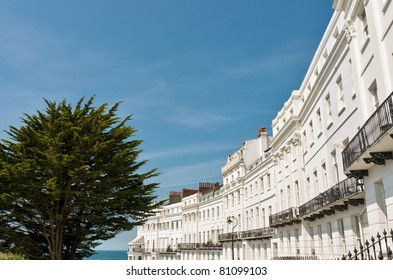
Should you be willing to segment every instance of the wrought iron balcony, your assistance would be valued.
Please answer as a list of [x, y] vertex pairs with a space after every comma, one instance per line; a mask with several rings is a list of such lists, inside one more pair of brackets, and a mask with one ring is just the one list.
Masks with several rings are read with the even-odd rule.
[[222, 244], [220, 243], [212, 243], [208, 242], [210, 243], [179, 243], [178, 245], [178, 249], [181, 250], [221, 250], [222, 248]]
[[141, 253], [145, 252], [144, 251], [144, 249], [140, 248], [132, 248], [132, 252]]
[[[393, 159], [391, 138], [386, 135], [390, 134], [393, 138], [393, 92], [378, 108], [353, 138], [349, 143], [342, 153], [344, 170], [346, 174], [356, 177], [367, 175], [367, 173], [363, 171], [368, 169], [368, 163], [374, 163], [379, 165], [384, 163], [386, 159]], [[360, 171], [359, 170], [364, 172], [360, 172], [360, 176], [357, 176], [356, 171]], [[357, 160], [363, 157], [363, 160]]]
[[172, 248], [172, 246], [168, 246], [167, 248], [161, 248], [145, 249], [144, 252], [147, 253], [165, 254], [175, 254], [179, 252], [179, 249], [177, 248]]
[[238, 232], [221, 234], [218, 236], [218, 240], [221, 242], [227, 241], [231, 241], [233, 235], [233, 240], [257, 239], [259, 239], [270, 238], [276, 234], [276, 232], [275, 228], [267, 227], [263, 227], [265, 228], [261, 228], [250, 230]]
[[239, 240], [240, 238], [240, 233], [238, 232], [233, 232], [235, 233], [231, 233], [219, 234], [218, 239], [220, 242], [227, 241], [231, 241], [233, 237], [233, 240]]
[[298, 212], [297, 208], [292, 207], [285, 210], [269, 216], [269, 221], [270, 227], [278, 227], [288, 225], [295, 223], [299, 223], [301, 222], [298, 216], [297, 212]]
[[336, 210], [341, 211], [348, 209], [348, 204], [355, 206], [359, 205], [364, 203], [363, 185], [354, 178], [349, 178], [340, 182], [336, 185], [325, 191], [299, 207], [299, 216], [304, 218], [306, 220], [314, 220], [317, 218], [322, 218], [326, 215], [334, 214]]
[[240, 237], [243, 239], [257, 239], [270, 238], [276, 234], [276, 232], [275, 228], [267, 227], [263, 227], [265, 228], [261, 228], [252, 230], [244, 231], [240, 232]]

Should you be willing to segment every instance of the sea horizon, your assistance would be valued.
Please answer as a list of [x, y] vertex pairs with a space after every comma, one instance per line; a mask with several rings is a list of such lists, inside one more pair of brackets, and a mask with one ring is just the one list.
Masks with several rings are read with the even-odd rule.
[[127, 260], [128, 258], [127, 254], [127, 250], [95, 250], [95, 252], [92, 256], [82, 259], [85, 260]]

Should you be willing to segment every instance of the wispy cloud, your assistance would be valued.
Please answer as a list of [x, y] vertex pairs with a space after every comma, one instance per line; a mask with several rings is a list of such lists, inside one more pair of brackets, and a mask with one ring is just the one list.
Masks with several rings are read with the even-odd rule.
[[130, 106], [136, 110], [139, 114], [145, 114], [151, 110], [153, 110], [149, 112], [153, 112], [157, 107], [161, 108], [165, 108], [173, 105], [173, 101], [171, 99], [171, 93], [170, 88], [167, 82], [163, 79], [158, 78], [152, 79], [145, 77], [139, 83], [137, 88], [130, 89], [126, 92], [120, 94], [122, 99], [125, 103], [126, 106]]
[[198, 128], [216, 126], [222, 125], [231, 122], [236, 117], [231, 115], [213, 111], [207, 108], [206, 109], [200, 108], [193, 108], [189, 106], [180, 106], [173, 108], [170, 112], [165, 118], [168, 122], [179, 124], [193, 128]]
[[145, 152], [141, 155], [147, 159], [155, 159], [159, 158], [172, 157], [170, 158], [176, 157], [196, 155], [209, 154], [214, 152], [231, 151], [235, 149], [234, 144], [224, 143], [220, 142], [203, 142], [205, 143], [198, 142], [198, 143], [179, 146], [170, 147], [150, 152]]
[[[35, 24], [24, 19], [8, 17], [0, 19], [0, 74], [0, 91], [2, 114], [3, 119], [17, 119], [23, 112], [32, 111], [41, 107], [42, 97], [53, 99], [61, 99], [66, 98], [71, 102], [85, 95], [97, 94], [97, 102], [124, 101], [124, 107], [128, 106], [133, 113], [142, 116], [151, 109], [159, 107], [166, 108], [173, 105], [170, 88], [166, 80], [155, 74], [172, 64], [171, 60], [163, 58], [156, 61], [140, 61], [136, 59], [122, 60], [115, 52], [93, 47], [83, 42], [79, 42], [71, 35], [61, 36], [46, 28]], [[16, 102], [19, 98], [20, 102]]]
[[[105, 67], [107, 61], [106, 57], [99, 52], [80, 45], [75, 44], [72, 37], [60, 36], [55, 33], [51, 32], [43, 26], [38, 26], [31, 22], [27, 22], [22, 19], [9, 18], [8, 24], [0, 26], [0, 40], [3, 42], [0, 45], [0, 71], [10, 78], [0, 85], [0, 91], [6, 91], [18, 94], [25, 93], [30, 94], [35, 91], [40, 92], [40, 96], [53, 97], [63, 97], [70, 94], [70, 88], [81, 88], [83, 84], [88, 85], [92, 79], [102, 79], [102, 76], [93, 77], [101, 67]], [[34, 93], [32, 97], [38, 97]]]
[[280, 49], [254, 60], [242, 61], [238, 62], [237, 64], [229, 65], [221, 69], [223, 75], [228, 78], [241, 78], [259, 75], [257, 76], [266, 75], [282, 75], [293, 67], [299, 63], [304, 61], [305, 57], [309, 56], [309, 51], [304, 49], [305, 42], [300, 41], [296, 43], [288, 43], [288, 45], [284, 46]]

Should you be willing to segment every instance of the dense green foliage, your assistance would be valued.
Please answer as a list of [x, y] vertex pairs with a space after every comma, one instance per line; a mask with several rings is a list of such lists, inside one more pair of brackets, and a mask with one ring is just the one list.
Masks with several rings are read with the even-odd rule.
[[23, 255], [10, 253], [4, 253], [0, 252], [0, 260], [25, 260], [25, 257]]
[[120, 232], [131, 229], [149, 216], [157, 205], [154, 204], [156, 183], [146, 184], [144, 181], [157, 175], [156, 170], [141, 173], [137, 172], [146, 161], [138, 161], [140, 140], [131, 140], [137, 130], [126, 124], [130, 120], [130, 116], [122, 120], [116, 116], [120, 102], [108, 109], [106, 103], [97, 108], [93, 106], [94, 96], [86, 101], [82, 98], [74, 108], [64, 100], [59, 103], [46, 100], [46, 109], [33, 115], [23, 115], [21, 128], [11, 127], [8, 132], [9, 138], [0, 142], [0, 250], [21, 253], [31, 259], [80, 259], [90, 255], [100, 240], [110, 239]]

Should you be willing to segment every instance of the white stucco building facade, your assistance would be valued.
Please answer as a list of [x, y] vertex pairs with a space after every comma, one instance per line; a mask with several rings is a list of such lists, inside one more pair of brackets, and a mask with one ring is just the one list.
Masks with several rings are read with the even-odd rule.
[[[340, 258], [372, 236], [390, 229], [393, 213], [391, 206], [392, 166], [388, 159], [393, 151], [393, 142], [390, 136], [392, 113], [391, 98], [393, 73], [392, 34], [391, 28], [393, 20], [391, 1], [357, 1], [334, 1], [333, 6], [336, 10], [322, 39], [299, 90], [293, 92], [289, 99], [272, 123], [273, 131], [272, 152], [277, 164], [277, 207], [279, 212], [272, 215], [270, 219], [277, 222], [269, 224], [277, 229], [277, 234], [271, 241], [279, 245], [278, 256], [283, 257], [308, 256], [323, 259]], [[371, 126], [369, 119], [374, 114], [378, 115]], [[297, 214], [295, 220], [289, 216], [294, 210]], [[378, 162], [378, 156], [386, 158], [383, 163]], [[383, 101], [387, 102], [383, 108], [379, 109]], [[387, 152], [381, 156], [375, 152]], [[362, 128], [367, 122], [369, 129]], [[387, 114], [374, 113], [379, 110]]]
[[268, 217], [275, 209], [275, 194], [271, 184], [275, 179], [274, 169], [272, 169], [273, 164], [269, 147], [271, 139], [268, 135], [265, 128], [261, 128], [258, 133], [258, 138], [245, 141], [241, 148], [227, 158], [227, 162], [222, 168], [222, 174], [224, 183], [223, 188], [224, 214], [224, 233], [218, 238], [223, 244], [223, 255], [225, 259], [264, 259], [271, 255], [271, 244], [268, 240], [275, 234], [275, 229], [269, 227]]
[[218, 183], [211, 183], [205, 182], [199, 184], [198, 189], [188, 189], [184, 188], [181, 192], [170, 192], [168, 200], [156, 210], [156, 215], [149, 217], [143, 226], [138, 226], [137, 237], [128, 243], [128, 260], [176, 260], [180, 259], [189, 260], [218, 260], [222, 259], [222, 245], [217, 238], [222, 234], [223, 218], [223, 213], [221, 188]]
[[[240, 148], [230, 155], [221, 170], [223, 183], [215, 192], [198, 190], [193, 193], [183, 194], [176, 205], [163, 207], [177, 207], [179, 213], [172, 216], [157, 216], [149, 219], [150, 231], [138, 231], [138, 236], [130, 246], [144, 243], [145, 248], [152, 248], [153, 241], [163, 247], [178, 242], [176, 259], [340, 259], [379, 233], [383, 238], [393, 227], [393, 5], [391, 0], [336, 0], [332, 2], [335, 11], [327, 27], [299, 89], [292, 91], [288, 99], [272, 121], [272, 136], [268, 136], [265, 129], [261, 129], [255, 139], [246, 140]], [[173, 233], [169, 230], [151, 231], [152, 224], [161, 225], [180, 218], [182, 227]], [[207, 244], [218, 244], [213, 251], [201, 246]], [[386, 257], [387, 249], [380, 254]], [[393, 246], [390, 238], [388, 246]]]
[[182, 206], [180, 193], [170, 192], [168, 201], [164, 205], [157, 208], [156, 211], [156, 215], [149, 217], [143, 226], [138, 226], [137, 231], [137, 237], [128, 243], [128, 260], [175, 260], [180, 259], [180, 254], [178, 250], [179, 245], [182, 241], [183, 232], [182, 219]]

